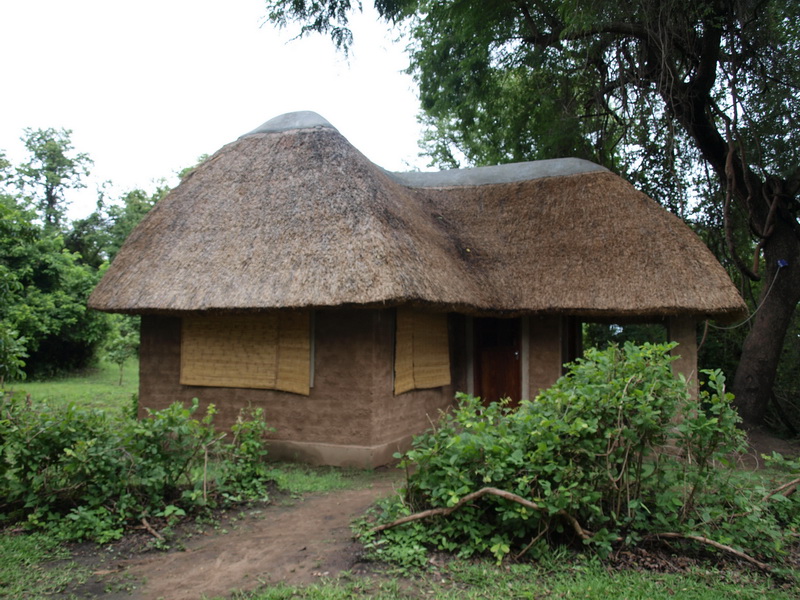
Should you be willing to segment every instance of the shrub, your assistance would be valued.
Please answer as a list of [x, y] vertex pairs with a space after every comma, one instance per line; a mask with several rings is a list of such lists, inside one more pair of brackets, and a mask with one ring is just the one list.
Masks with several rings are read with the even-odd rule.
[[[213, 426], [213, 406], [201, 421], [194, 417], [199, 407], [196, 399], [190, 408], [177, 403], [140, 421], [74, 405], [56, 408], [44, 405], [31, 405], [19, 395], [4, 395], [0, 404], [0, 521], [25, 521], [32, 527], [48, 528], [66, 539], [91, 539], [103, 542], [121, 537], [127, 524], [155, 516], [186, 514], [218, 503], [265, 496], [264, 468], [261, 464], [266, 452], [262, 438], [267, 427], [260, 412], [252, 411], [238, 420], [231, 444], [222, 444], [225, 434], [217, 433]], [[214, 459], [213, 478], [209, 477], [209, 459]]]
[[724, 468], [730, 455], [742, 448], [743, 435], [736, 427], [738, 419], [720, 372], [706, 372], [707, 382], [698, 400], [692, 401], [684, 379], [673, 377], [669, 352], [674, 345], [628, 345], [586, 352], [554, 386], [512, 412], [503, 402], [483, 406], [479, 399], [460, 394], [456, 410], [443, 416], [438, 425], [415, 440], [412, 449], [402, 459], [401, 465], [410, 471], [404, 495], [379, 505], [378, 518], [383, 524], [408, 514], [433, 509], [441, 518], [417, 522], [366, 535], [367, 545], [384, 557], [398, 557], [407, 562], [418, 561], [423, 546], [453, 552], [462, 557], [491, 552], [499, 561], [509, 555], [539, 554], [548, 543], [582, 543], [604, 555], [618, 544], [633, 544], [659, 533], [698, 534], [774, 557], [785, 547], [785, 529], [798, 514], [798, 501], [782, 496], [780, 502], [760, 502], [766, 491], [748, 486]]

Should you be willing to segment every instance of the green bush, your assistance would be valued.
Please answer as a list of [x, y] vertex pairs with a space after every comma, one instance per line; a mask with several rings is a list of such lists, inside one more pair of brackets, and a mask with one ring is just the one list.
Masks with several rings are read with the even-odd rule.
[[[777, 556], [785, 549], [788, 527], [798, 524], [798, 499], [785, 497], [762, 503], [766, 491], [734, 476], [735, 470], [723, 468], [743, 443], [743, 434], [737, 429], [738, 417], [724, 388], [724, 377], [718, 372], [706, 372], [707, 380], [698, 400], [691, 400], [684, 379], [674, 377], [670, 366], [672, 345], [630, 345], [586, 352], [553, 387], [513, 411], [501, 402], [484, 407], [479, 399], [459, 394], [457, 408], [432, 429], [416, 439], [401, 463], [410, 473], [404, 495], [380, 504], [377, 519], [384, 523], [424, 510], [459, 507], [448, 514], [388, 529], [378, 535], [366, 533], [367, 545], [384, 558], [395, 558], [406, 563], [420, 562], [424, 547], [456, 552], [461, 558], [489, 552], [500, 561], [509, 555], [540, 554], [548, 544], [581, 542], [603, 555], [619, 544], [634, 544], [663, 532], [701, 535], [766, 556]], [[505, 497], [488, 492], [462, 504], [463, 497], [488, 487], [501, 490]]]
[[195, 418], [198, 402], [187, 408], [177, 403], [140, 421], [121, 415], [69, 405], [56, 408], [45, 405], [32, 405], [20, 396], [4, 395], [0, 404], [0, 521], [24, 521], [32, 527], [48, 528], [66, 539], [91, 539], [103, 542], [119, 538], [128, 524], [156, 516], [175, 516], [233, 500], [265, 497], [266, 493], [262, 461], [266, 452], [262, 438], [267, 428], [260, 411], [251, 411], [236, 423], [232, 443], [223, 443], [224, 435], [213, 428], [213, 406], [202, 420]]

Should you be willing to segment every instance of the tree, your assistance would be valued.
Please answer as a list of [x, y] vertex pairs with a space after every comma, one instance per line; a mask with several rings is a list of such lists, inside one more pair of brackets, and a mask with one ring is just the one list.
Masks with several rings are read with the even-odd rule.
[[[800, 116], [800, 22], [794, 0], [461, 0], [375, 0], [375, 7], [387, 21], [409, 25], [411, 68], [420, 86], [420, 99], [428, 129], [429, 150], [440, 163], [453, 163], [454, 148], [475, 164], [574, 154], [594, 159], [645, 185], [647, 191], [686, 218], [697, 200], [724, 238], [723, 256], [749, 281], [761, 282], [758, 309], [744, 343], [733, 386], [741, 416], [750, 423], [762, 422], [776, 374], [785, 335], [800, 302], [800, 145], [795, 134]], [[337, 46], [346, 49], [353, 38], [347, 29], [351, 0], [268, 0], [269, 20], [280, 25], [299, 21], [303, 33], [314, 31], [330, 34]]]
[[140, 340], [140, 318], [136, 316], [116, 314], [110, 316], [110, 331], [104, 346], [105, 358], [119, 367], [119, 386], [123, 383], [124, 366], [128, 360], [138, 355]]
[[86, 217], [72, 222], [65, 238], [65, 244], [68, 249], [81, 255], [82, 262], [95, 268], [100, 268], [103, 263], [112, 261], [132, 230], [158, 201], [166, 195], [170, 188], [163, 182], [152, 194], [140, 189], [134, 189], [127, 192], [116, 201], [107, 204], [102, 196], [98, 201], [96, 210]]
[[107, 207], [107, 211], [109, 226], [108, 230], [109, 236], [107, 251], [109, 263], [112, 261], [125, 241], [132, 231], [152, 208], [170, 191], [170, 187], [163, 182], [151, 193], [138, 189], [132, 190], [123, 195], [119, 202]]
[[74, 151], [68, 130], [26, 129], [23, 140], [30, 154], [27, 161], [15, 168], [0, 150], [0, 380], [65, 372], [88, 366], [97, 358], [97, 351], [105, 342], [107, 351], [115, 364], [136, 350], [138, 342], [131, 330], [139, 326], [137, 318], [128, 316], [111, 316], [88, 310], [86, 303], [104, 268], [113, 259], [126, 238], [144, 216], [169, 190], [163, 183], [152, 194], [138, 189], [130, 191], [117, 200], [106, 204], [102, 191], [95, 211], [87, 217], [67, 223], [65, 217], [66, 191], [83, 187], [82, 180], [92, 162], [87, 155]]
[[[0, 319], [0, 394], [2, 394], [6, 380], [16, 380], [25, 378], [24, 366], [27, 355], [24, 337], [20, 337], [18, 332], [6, 320]], [[14, 275], [4, 264], [0, 263], [0, 305], [7, 305], [14, 294], [20, 292], [22, 287]], [[11, 210], [7, 207], [7, 197], [3, 196], [0, 200], [0, 239], [6, 237], [9, 233], [13, 233]]]
[[[13, 196], [0, 195], [0, 274], [3, 296], [0, 306], [0, 329], [7, 333], [6, 337], [17, 358], [16, 367], [25, 355], [29, 355], [25, 369], [27, 376], [49, 375], [88, 366], [95, 357], [95, 353], [107, 330], [106, 315], [88, 310], [86, 302], [99, 277], [97, 271], [79, 262], [79, 256], [68, 251], [64, 246], [63, 237], [51, 227], [37, 222], [34, 214], [21, 206]], [[8, 378], [18, 378], [18, 370]]]
[[89, 169], [93, 162], [87, 154], [74, 152], [70, 137], [73, 132], [65, 129], [37, 129], [25, 128], [22, 140], [30, 155], [28, 160], [17, 168], [19, 188], [29, 193], [28, 198], [37, 209], [44, 223], [49, 227], [58, 228], [63, 221], [67, 205], [65, 194], [66, 190], [84, 188], [83, 178], [89, 175]]

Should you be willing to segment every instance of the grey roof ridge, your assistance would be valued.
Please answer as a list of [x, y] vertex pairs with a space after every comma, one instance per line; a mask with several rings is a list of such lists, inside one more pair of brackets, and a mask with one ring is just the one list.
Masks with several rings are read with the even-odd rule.
[[511, 183], [549, 177], [565, 176], [593, 172], [608, 172], [606, 168], [593, 162], [577, 158], [559, 158], [498, 165], [428, 172], [386, 172], [392, 179], [408, 187], [441, 187], [474, 186], [492, 184]]

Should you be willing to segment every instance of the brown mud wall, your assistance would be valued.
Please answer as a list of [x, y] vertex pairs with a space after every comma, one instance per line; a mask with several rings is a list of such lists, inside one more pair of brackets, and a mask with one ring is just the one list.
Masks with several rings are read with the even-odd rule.
[[449, 386], [427, 390], [416, 390], [397, 396], [393, 396], [394, 309], [334, 309], [314, 311], [314, 381], [309, 396], [269, 390], [185, 386], [179, 383], [181, 322], [179, 317], [143, 316], [140, 359], [140, 418], [146, 415], [145, 407], [157, 411], [176, 401], [187, 403], [198, 397], [202, 409], [212, 402], [218, 411], [215, 421], [218, 428], [227, 429], [234, 423], [240, 409], [249, 405], [263, 408], [267, 423], [275, 429], [272, 439], [292, 442], [367, 447], [396, 443], [406, 445], [410, 435], [423, 431], [437, 415], [451, 405], [455, 390], [466, 388], [466, 370], [464, 366], [463, 317], [451, 315], [451, 360], [453, 383]]

